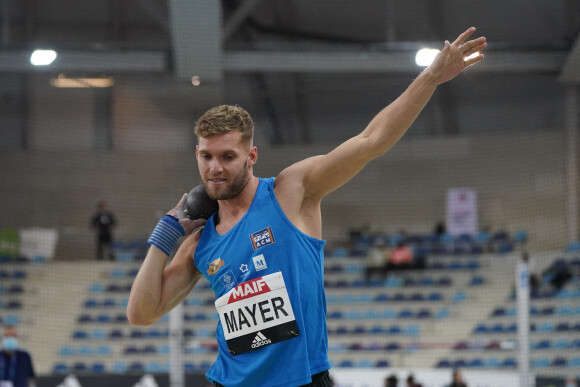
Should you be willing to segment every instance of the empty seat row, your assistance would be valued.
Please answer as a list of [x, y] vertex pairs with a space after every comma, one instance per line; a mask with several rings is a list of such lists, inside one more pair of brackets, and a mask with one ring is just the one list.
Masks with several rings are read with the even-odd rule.
[[419, 326], [415, 324], [411, 324], [403, 326], [396, 325], [388, 326], [375, 326], [368, 328], [361, 326], [339, 326], [335, 328], [328, 327], [328, 335], [347, 335], [352, 334], [357, 335], [362, 334], [383, 335], [381, 334], [394, 335], [409, 335], [413, 336], [419, 334], [421, 330]]
[[[495, 341], [483, 342], [479, 341], [473, 342], [466, 342], [464, 341], [458, 342], [453, 345], [453, 349], [458, 350], [499, 350], [512, 349], [516, 347], [516, 343], [515, 340], [509, 340], [505, 341]], [[535, 350], [556, 349], [560, 350], [571, 349], [580, 349], [580, 339], [559, 338], [552, 340], [547, 339], [545, 340], [530, 341], [530, 349]]]
[[12, 300], [4, 301], [0, 300], [0, 309], [20, 309], [23, 307], [23, 303], [19, 300]]
[[87, 345], [77, 346], [66, 345], [59, 348], [59, 355], [64, 356], [82, 356], [101, 355], [106, 356], [111, 355], [113, 351], [110, 346], [101, 345], [99, 346], [89, 346]]
[[83, 304], [83, 308], [99, 308], [122, 307], [127, 307], [128, 303], [128, 298], [123, 298], [118, 300], [111, 298], [103, 299], [101, 300], [93, 298], [88, 298]]
[[[445, 359], [440, 360], [436, 365], [437, 368], [465, 368], [474, 367], [513, 368], [517, 367], [517, 361], [515, 358], [509, 357], [502, 360], [496, 357], [491, 357], [489, 358], [459, 359], [459, 360], [452, 361]], [[580, 357], [578, 356], [568, 358], [560, 356], [552, 358], [544, 357], [532, 359], [530, 364], [532, 368], [553, 367], [580, 367]]]
[[[576, 331], [580, 331], [580, 322], [573, 323], [565, 322], [556, 323], [550, 322], [544, 322], [537, 324], [534, 323], [530, 324], [530, 331], [535, 332], [557, 332]], [[473, 332], [478, 334], [485, 333], [513, 333], [517, 332], [517, 324], [513, 323], [514, 324], [493, 324], [489, 325], [483, 324], [479, 324], [475, 327]]]
[[[82, 330], [77, 330], [72, 333], [72, 338], [79, 340], [89, 340], [118, 339], [151, 339], [162, 338], [166, 339], [169, 335], [169, 330], [163, 330], [154, 329], [146, 330], [131, 330], [129, 333], [119, 329], [114, 329], [107, 332], [107, 331], [100, 329], [95, 329], [90, 331]], [[189, 329], [183, 329], [182, 333], [184, 337], [195, 337], [210, 338], [215, 337], [215, 329], [200, 328], [195, 330]]]
[[[533, 305], [530, 309], [530, 316], [540, 316], [563, 315], [580, 315], [580, 305], [576, 306], [564, 305], [559, 306], [548, 306], [543, 308], [539, 308]], [[504, 308], [502, 307], [498, 307], [493, 310], [492, 315], [493, 317], [497, 317], [510, 316], [508, 317], [516, 316], [517, 312], [517, 307]]]
[[13, 284], [8, 286], [0, 285], [0, 294], [19, 294], [24, 292], [24, 287], [20, 284]]
[[26, 271], [20, 269], [8, 270], [4, 269], [0, 269], [0, 279], [4, 280], [9, 279], [24, 279], [28, 276], [27, 275]]
[[367, 294], [359, 294], [345, 293], [340, 295], [332, 294], [327, 294], [327, 304], [340, 303], [362, 303], [385, 302], [398, 301], [396, 302], [419, 301], [430, 301], [428, 302], [442, 301], [444, 298], [443, 293], [433, 292], [428, 294], [418, 293], [413, 293], [409, 294], [401, 293], [389, 294], [385, 293], [381, 293], [374, 296]]
[[329, 352], [361, 351], [390, 351], [409, 350], [413, 350], [417, 349], [417, 344], [401, 343], [395, 342], [391, 342], [383, 344], [378, 342], [368, 343], [350, 344], [331, 342], [329, 345]]
[[391, 366], [389, 361], [384, 359], [382, 360], [374, 361], [367, 359], [361, 359], [355, 360], [345, 359], [337, 361], [330, 358], [331, 367], [348, 368], [387, 368]]
[[[139, 361], [133, 362], [124, 362], [120, 361], [114, 362], [109, 368], [105, 363], [99, 362], [91, 363], [87, 363], [80, 361], [69, 364], [61, 362], [53, 364], [53, 373], [58, 374], [66, 374], [70, 373], [85, 374], [91, 373], [91, 374], [114, 373], [118, 374], [151, 372], [149, 373], [168, 373], [170, 369], [170, 362], [157, 362], [153, 361], [144, 363]], [[184, 371], [189, 372], [206, 372], [211, 366], [211, 362], [201, 362], [197, 363], [187, 362], [184, 365]]]
[[327, 315], [329, 319], [370, 319], [379, 318], [383, 319], [406, 318], [422, 319], [435, 318], [444, 318], [449, 317], [450, 313], [449, 309], [445, 308], [442, 308], [433, 313], [430, 309], [422, 309], [415, 311], [409, 309], [405, 309], [398, 311], [391, 309], [376, 310], [372, 309], [361, 311], [353, 310], [345, 311], [345, 312], [338, 310], [329, 312]]
[[496, 357], [492, 357], [488, 358], [484, 358], [462, 359], [455, 360], [443, 359], [439, 360], [435, 366], [437, 368], [469, 368], [484, 367], [499, 368], [497, 367], [506, 368], [513, 368], [517, 367], [517, 360], [512, 357], [508, 357], [502, 360]]
[[18, 325], [20, 322], [20, 317], [17, 315], [9, 314], [11, 315], [0, 315], [0, 325], [10, 326], [13, 325]]

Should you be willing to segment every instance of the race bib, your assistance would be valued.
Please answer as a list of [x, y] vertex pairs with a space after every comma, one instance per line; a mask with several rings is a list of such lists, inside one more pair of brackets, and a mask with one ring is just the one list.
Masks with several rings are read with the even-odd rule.
[[214, 302], [219, 315], [230, 354], [235, 355], [259, 349], [266, 346], [298, 336], [299, 332], [281, 271], [266, 276], [244, 282], [235, 287]]

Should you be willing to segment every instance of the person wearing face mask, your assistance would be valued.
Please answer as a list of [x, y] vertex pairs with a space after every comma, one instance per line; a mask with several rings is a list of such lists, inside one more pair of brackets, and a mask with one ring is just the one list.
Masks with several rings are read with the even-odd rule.
[[5, 326], [3, 331], [2, 342], [2, 349], [0, 353], [0, 387], [36, 387], [34, 382], [35, 374], [31, 357], [29, 353], [19, 347], [16, 328], [13, 326]]

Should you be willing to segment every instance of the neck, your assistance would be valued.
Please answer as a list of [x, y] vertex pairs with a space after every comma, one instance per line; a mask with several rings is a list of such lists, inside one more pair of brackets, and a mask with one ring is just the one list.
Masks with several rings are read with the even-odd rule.
[[258, 178], [252, 175], [243, 190], [237, 197], [226, 200], [219, 200], [219, 211], [218, 215], [220, 224], [232, 222], [236, 222], [244, 215], [251, 205], [259, 182]]

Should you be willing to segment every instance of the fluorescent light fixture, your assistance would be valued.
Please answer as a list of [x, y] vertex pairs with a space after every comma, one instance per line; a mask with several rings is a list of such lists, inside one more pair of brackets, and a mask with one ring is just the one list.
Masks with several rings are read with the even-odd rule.
[[418, 50], [416, 54], [415, 61], [418, 66], [425, 67], [429, 66], [433, 61], [437, 55], [440, 51], [441, 50], [435, 49], [424, 48], [419, 50]]
[[37, 49], [31, 54], [30, 61], [31, 64], [37, 66], [43, 66], [50, 65], [57, 57], [57, 53], [53, 50], [45, 50]]
[[62, 88], [105, 88], [114, 86], [114, 81], [112, 77], [92, 78], [69, 78], [61, 74], [58, 77], [51, 79], [50, 83], [53, 87]]

